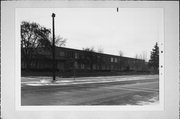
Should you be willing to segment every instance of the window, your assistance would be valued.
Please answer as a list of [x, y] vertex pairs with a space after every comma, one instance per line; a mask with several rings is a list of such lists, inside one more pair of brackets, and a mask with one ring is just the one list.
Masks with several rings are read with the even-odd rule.
[[57, 66], [59, 68], [57, 69], [63, 70], [64, 68], [64, 63], [58, 62]]
[[73, 58], [74, 56], [73, 52], [69, 51], [68, 53], [68, 57]]
[[74, 65], [75, 69], [78, 69], [78, 64], [75, 60]]
[[75, 53], [75, 59], [79, 58], [78, 57], [78, 53], [76, 51]]
[[111, 57], [111, 62], [113, 62], [113, 57]]
[[93, 70], [96, 70], [96, 66], [97, 65], [93, 64]]
[[97, 70], [99, 70], [99, 65], [97, 65]]
[[102, 70], [106, 70], [104, 69], [106, 68], [104, 64], [102, 67]]
[[84, 64], [81, 64], [81, 69], [84, 69]]
[[122, 61], [121, 60], [121, 58], [118, 58], [118, 62]]
[[112, 66], [111, 64], [111, 70], [115, 69], [114, 68], [113, 64]]
[[60, 56], [64, 57], [63, 56], [66, 54], [62, 51], [60, 51]]
[[114, 58], [114, 62], [117, 63], [117, 58]]

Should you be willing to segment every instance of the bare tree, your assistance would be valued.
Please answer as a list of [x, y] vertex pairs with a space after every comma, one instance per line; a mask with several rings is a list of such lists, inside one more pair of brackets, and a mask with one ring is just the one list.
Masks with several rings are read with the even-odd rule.
[[136, 54], [135, 57], [137, 59], [145, 60], [146, 62], [147, 58], [147, 52], [145, 51], [143, 51], [142, 54]]
[[142, 54], [139, 54], [139, 59], [142, 59]]
[[94, 47], [90, 47], [92, 48], [82, 48], [84, 51], [95, 52]]
[[[21, 55], [24, 60], [25, 66], [28, 70], [29, 69], [31, 68], [31, 64], [33, 55], [39, 55], [38, 52], [38, 48], [41, 48], [51, 50], [52, 48], [52, 38], [50, 38], [51, 30], [38, 24], [34, 22], [31, 23], [26, 21], [22, 21], [21, 24]], [[57, 46], [61, 46], [65, 45], [66, 41], [67, 40], [59, 36], [57, 36], [55, 40], [56, 47]]]
[[143, 54], [136, 54], [135, 57], [136, 59], [140, 59], [143, 60], [144, 56], [143, 58]]
[[120, 50], [119, 52], [119, 56], [123, 56], [124, 55], [123, 51]]
[[148, 52], [144, 51], [142, 53], [142, 59], [146, 61], [147, 61], [147, 53]]
[[135, 59], [138, 59], [138, 54], [136, 54], [135, 57]]
[[30, 67], [31, 69], [30, 65], [32, 60], [32, 56], [33, 54], [37, 54], [37, 50], [36, 49], [40, 47], [48, 47], [50, 46], [50, 42], [48, 38], [49, 38], [50, 33], [50, 29], [48, 29], [39, 25], [39, 24], [32, 22], [34, 23], [30, 23], [28, 22], [25, 21], [21, 22], [21, 56], [24, 58], [25, 64], [28, 70]]
[[103, 53], [104, 52], [103, 48], [99, 47], [97, 51], [99, 53]]
[[[67, 39], [62, 37], [59, 35], [55, 37], [55, 45], [59, 47], [65, 46], [65, 45], [67, 41]], [[50, 41], [52, 44], [52, 40], [53, 40], [51, 36]]]

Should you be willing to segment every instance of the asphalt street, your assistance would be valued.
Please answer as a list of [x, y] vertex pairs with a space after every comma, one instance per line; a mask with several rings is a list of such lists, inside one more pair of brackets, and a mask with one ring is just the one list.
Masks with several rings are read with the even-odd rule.
[[[140, 75], [138, 76], [134, 76], [104, 77], [98, 78], [100, 77], [90, 77], [95, 81], [93, 81], [89, 83], [89, 78], [80, 78], [84, 81], [78, 80], [82, 83], [77, 83], [75, 84], [71, 82], [71, 83], [63, 85], [59, 85], [62, 83], [60, 82], [59, 81], [58, 85], [29, 85], [27, 84], [32, 84], [30, 80], [29, 83], [26, 79], [26, 85], [22, 80], [21, 95], [21, 105], [76, 105], [148, 105], [157, 104], [159, 99], [159, 80], [158, 75]], [[108, 82], [104, 81], [104, 79], [108, 80]], [[85, 82], [88, 80], [88, 83]], [[116, 79], [115, 81], [112, 79]], [[124, 80], [121, 79], [124, 78]]]

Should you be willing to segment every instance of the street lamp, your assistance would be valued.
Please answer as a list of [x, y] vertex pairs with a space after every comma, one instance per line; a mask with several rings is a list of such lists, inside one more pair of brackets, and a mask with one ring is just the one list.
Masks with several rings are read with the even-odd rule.
[[53, 34], [53, 39], [52, 48], [53, 62], [53, 81], [57, 80], [54, 78], [56, 78], [55, 75], [55, 71], [56, 73], [55, 68], [56, 67], [55, 64], [56, 66], [55, 59], [55, 34], [54, 29], [55, 31], [54, 26], [54, 19], [55, 15], [56, 14], [52, 13], [52, 26], [53, 32], [52, 30]]

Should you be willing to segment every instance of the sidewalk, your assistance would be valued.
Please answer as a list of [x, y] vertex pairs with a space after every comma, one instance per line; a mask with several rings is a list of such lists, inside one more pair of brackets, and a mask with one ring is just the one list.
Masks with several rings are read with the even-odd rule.
[[80, 84], [97, 83], [105, 83], [112, 82], [127, 81], [144, 80], [155, 79], [153, 80], [158, 79], [158, 75], [136, 75], [132, 76], [133, 75], [129, 76], [110, 76], [94, 77], [86, 77], [70, 78], [64, 78], [56, 77], [56, 81], [52, 83], [52, 77], [22, 77], [21, 80], [21, 85], [24, 86], [26, 85], [31, 86], [38, 86], [57, 85], [55, 86], [60, 85], [73, 85]]

